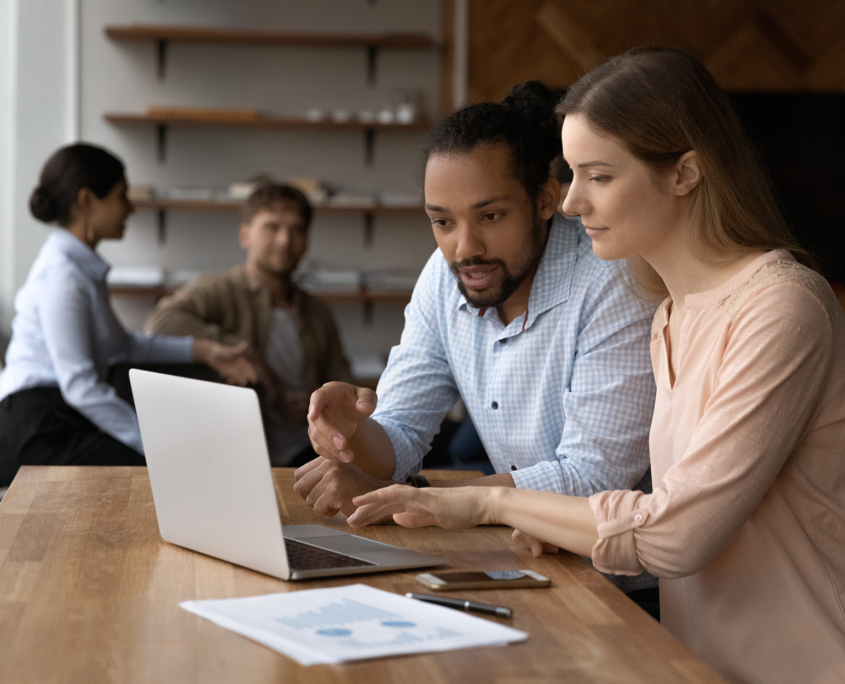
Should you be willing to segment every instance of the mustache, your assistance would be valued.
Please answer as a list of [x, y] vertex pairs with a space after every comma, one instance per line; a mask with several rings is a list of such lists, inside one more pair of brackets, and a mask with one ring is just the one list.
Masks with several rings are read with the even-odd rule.
[[462, 268], [477, 266], [500, 266], [504, 267], [505, 265], [503, 260], [498, 258], [490, 259], [483, 259], [479, 257], [470, 257], [472, 258], [465, 259], [458, 262], [452, 262], [450, 265], [451, 270], [456, 273]]

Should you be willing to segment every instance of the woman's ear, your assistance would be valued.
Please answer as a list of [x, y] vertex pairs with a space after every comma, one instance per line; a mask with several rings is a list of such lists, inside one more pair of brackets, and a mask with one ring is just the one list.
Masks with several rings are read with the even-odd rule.
[[561, 187], [559, 181], [554, 177], [549, 177], [540, 191], [538, 199], [538, 215], [545, 220], [550, 219], [557, 210], [561, 202]]
[[700, 163], [700, 159], [695, 151], [691, 150], [680, 157], [675, 166], [676, 175], [674, 187], [674, 194], [678, 196], [683, 196], [689, 194], [699, 183], [703, 177], [703, 171]]
[[77, 197], [77, 208], [80, 214], [86, 215], [90, 212], [95, 196], [93, 192], [90, 188], [83, 188], [79, 190]]

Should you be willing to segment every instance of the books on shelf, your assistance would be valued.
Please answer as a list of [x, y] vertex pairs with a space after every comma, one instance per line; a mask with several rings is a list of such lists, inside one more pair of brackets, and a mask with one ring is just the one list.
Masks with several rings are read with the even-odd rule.
[[189, 187], [174, 187], [169, 189], [166, 193], [167, 198], [175, 200], [198, 201], [212, 201], [217, 198], [217, 194], [214, 189], [205, 187]]
[[[421, 192], [371, 191], [360, 191], [350, 190], [331, 193], [331, 188], [317, 178], [290, 177], [284, 182], [301, 189], [315, 208], [358, 209], [365, 210], [383, 208], [412, 208], [421, 207], [423, 203], [423, 196]], [[225, 191], [207, 187], [178, 186], [160, 190], [148, 185], [131, 186], [128, 191], [128, 197], [133, 202], [149, 205], [157, 201], [196, 202], [217, 202], [224, 205], [230, 205], [244, 202], [259, 186], [272, 180], [268, 178], [259, 180], [250, 180], [231, 182]]]
[[335, 270], [311, 268], [298, 271], [296, 278], [297, 284], [303, 289], [310, 292], [325, 292], [329, 291], [340, 292], [352, 292], [359, 291], [363, 285], [363, 276], [360, 272], [351, 270]]
[[147, 287], [151, 288], [164, 286], [167, 280], [165, 269], [157, 266], [115, 266], [110, 269], [105, 280], [110, 287], [136, 287], [140, 288]]
[[373, 271], [365, 274], [364, 281], [366, 287], [374, 291], [411, 291], [415, 286], [418, 276], [412, 272], [398, 270]]

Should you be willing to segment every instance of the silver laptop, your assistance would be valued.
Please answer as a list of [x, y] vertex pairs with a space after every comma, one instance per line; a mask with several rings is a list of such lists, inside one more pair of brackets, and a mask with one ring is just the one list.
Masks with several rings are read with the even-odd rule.
[[322, 525], [282, 526], [257, 396], [253, 390], [133, 369], [129, 375], [139, 421], [161, 536], [165, 541], [286, 580], [358, 574], [445, 564], [446, 560], [366, 539]]

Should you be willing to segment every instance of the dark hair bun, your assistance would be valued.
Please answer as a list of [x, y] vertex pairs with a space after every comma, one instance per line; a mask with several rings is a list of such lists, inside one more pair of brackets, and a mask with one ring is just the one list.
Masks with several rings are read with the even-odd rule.
[[544, 84], [538, 81], [527, 81], [513, 87], [509, 94], [503, 99], [502, 104], [520, 110], [525, 116], [538, 122], [554, 119], [555, 108], [563, 93], [553, 91]]
[[33, 190], [29, 202], [30, 211], [35, 218], [46, 223], [50, 223], [58, 219], [59, 209], [53, 197], [40, 185]]
[[80, 190], [84, 188], [90, 189], [98, 199], [103, 199], [125, 176], [123, 163], [116, 157], [105, 149], [84, 143], [77, 143], [59, 149], [48, 159], [41, 171], [38, 185], [30, 196], [30, 209], [33, 216], [42, 221], [65, 226], [71, 221]]

